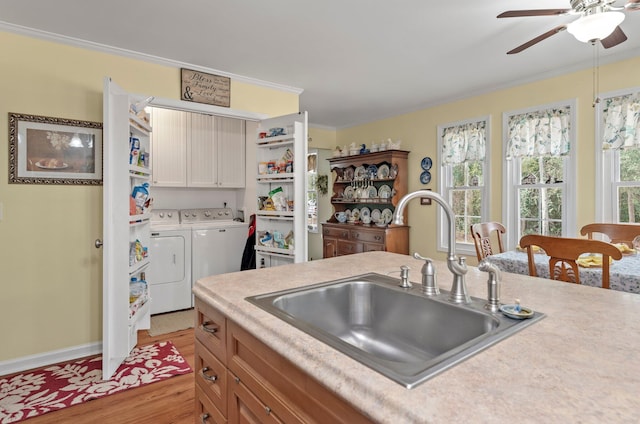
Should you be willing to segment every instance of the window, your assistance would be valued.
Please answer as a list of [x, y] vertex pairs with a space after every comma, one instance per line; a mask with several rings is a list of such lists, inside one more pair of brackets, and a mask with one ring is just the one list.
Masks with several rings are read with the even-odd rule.
[[597, 120], [596, 166], [596, 220], [604, 222], [640, 222], [640, 88], [606, 95], [599, 104]]
[[576, 219], [575, 192], [574, 184], [576, 172], [575, 149], [570, 148], [575, 138], [575, 102], [567, 102], [511, 113], [505, 113], [503, 117], [503, 129], [505, 148], [505, 174], [503, 192], [503, 219], [507, 228], [507, 248], [511, 248], [517, 244], [522, 236], [528, 234], [539, 234], [555, 236], [576, 236], [575, 223]]
[[[489, 183], [488, 179], [489, 159], [488, 147], [486, 141], [489, 136], [489, 117], [457, 122], [438, 127], [438, 162], [442, 164], [440, 169], [439, 188], [441, 195], [446, 199], [453, 209], [455, 220], [456, 251], [464, 254], [475, 255], [475, 249], [470, 232], [470, 226], [475, 223], [488, 220]], [[438, 231], [438, 250], [444, 250], [448, 248], [448, 232], [449, 224], [445, 215], [438, 208], [438, 219], [440, 223]]]

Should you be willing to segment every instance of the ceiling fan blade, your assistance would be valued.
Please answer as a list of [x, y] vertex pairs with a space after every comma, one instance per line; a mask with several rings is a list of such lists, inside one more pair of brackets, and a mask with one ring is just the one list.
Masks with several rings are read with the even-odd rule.
[[633, 11], [640, 10], [640, 0], [628, 0], [628, 1], [625, 5], [625, 9]]
[[497, 18], [519, 17], [534, 16], [546, 16], [563, 15], [573, 10], [571, 9], [539, 9], [537, 10], [518, 10], [506, 11], [497, 16]]
[[506, 53], [509, 54], [515, 54], [520, 52], [556, 34], [566, 29], [566, 25], [561, 25], [523, 44]]
[[627, 36], [618, 25], [615, 30], [607, 37], [601, 41], [602, 46], [607, 49], [615, 46], [627, 40]]

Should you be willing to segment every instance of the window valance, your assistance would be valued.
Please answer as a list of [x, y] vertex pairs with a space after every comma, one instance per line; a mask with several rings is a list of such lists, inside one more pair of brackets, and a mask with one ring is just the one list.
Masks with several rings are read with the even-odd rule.
[[640, 91], [632, 94], [608, 98], [604, 99], [603, 112], [603, 149], [616, 149], [634, 147], [640, 147]]
[[484, 160], [485, 156], [486, 136], [486, 120], [458, 125], [445, 128], [442, 133], [442, 164], [458, 164], [470, 161]]
[[560, 156], [569, 154], [570, 148], [570, 136], [571, 114], [570, 105], [562, 108], [555, 108], [508, 116], [507, 148], [506, 153], [507, 159], [518, 157]]

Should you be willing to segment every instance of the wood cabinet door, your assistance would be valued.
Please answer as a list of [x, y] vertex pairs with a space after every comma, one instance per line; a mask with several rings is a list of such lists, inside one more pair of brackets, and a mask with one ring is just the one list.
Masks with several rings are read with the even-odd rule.
[[337, 239], [329, 238], [325, 238], [323, 242], [323, 258], [328, 258], [335, 257], [338, 255], [337, 248]]
[[235, 376], [229, 371], [229, 379], [231, 383], [229, 386], [229, 423], [238, 424], [268, 424], [284, 423], [270, 407], [266, 405], [253, 393]]
[[153, 179], [153, 185], [161, 187], [186, 187], [187, 181], [186, 154], [187, 130], [187, 112], [160, 108], [152, 108], [152, 125], [154, 129], [152, 136], [152, 146], [151, 159]]

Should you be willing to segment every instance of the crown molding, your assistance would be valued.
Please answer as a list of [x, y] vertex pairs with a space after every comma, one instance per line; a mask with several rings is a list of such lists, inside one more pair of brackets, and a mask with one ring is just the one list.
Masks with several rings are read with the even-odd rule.
[[228, 77], [235, 81], [254, 85], [300, 95], [304, 90], [300, 88], [285, 85], [266, 81], [205, 67], [146, 54], [130, 50], [115, 47], [53, 33], [0, 21], [0, 30], [17, 34], [77, 47], [100, 52], [134, 59], [169, 67], [180, 68], [186, 68], [202, 72]]

